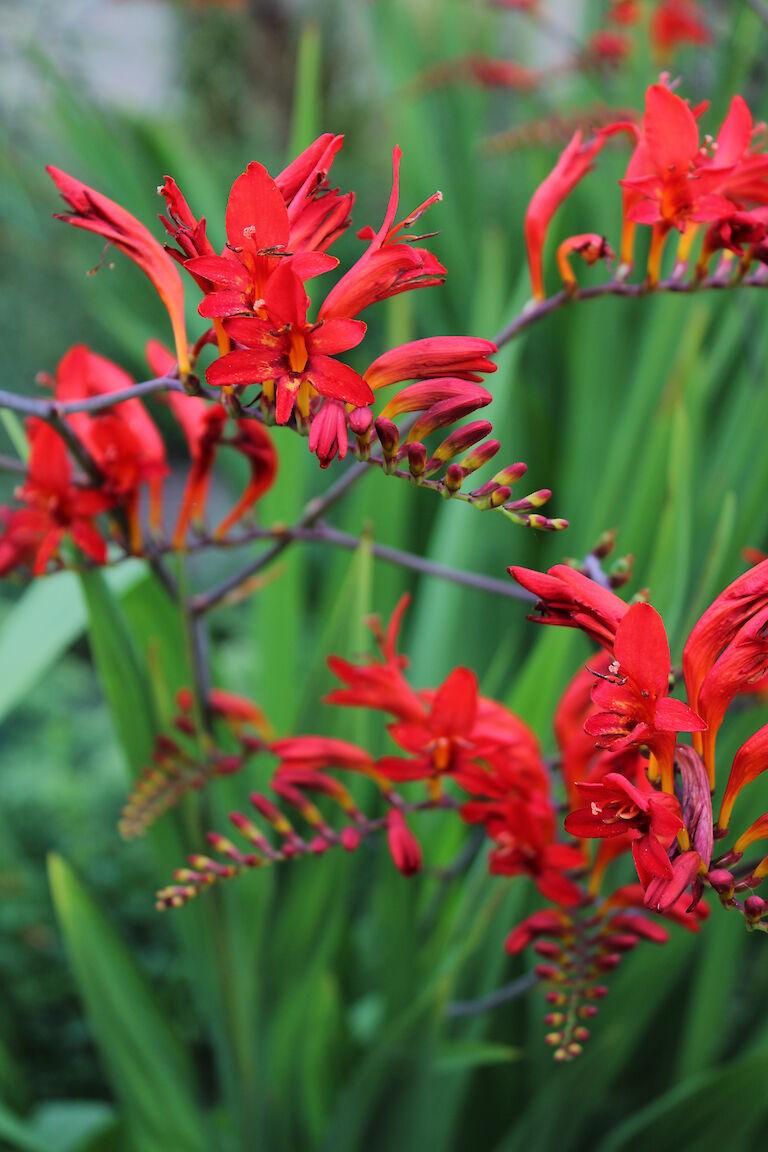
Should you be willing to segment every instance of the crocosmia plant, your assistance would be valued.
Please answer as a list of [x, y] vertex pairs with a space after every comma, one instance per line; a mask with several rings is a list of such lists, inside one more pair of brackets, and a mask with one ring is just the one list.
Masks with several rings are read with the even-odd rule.
[[28, 1152], [326, 1152], [581, 1150], [761, 1148], [768, 1114], [768, 588], [768, 325], [767, 4], [718, 0], [454, 0], [372, 0], [368, 5], [102, 4], [55, 36], [43, 26], [66, 18], [37, 0], [12, 20], [5, 162], [2, 167], [6, 378], [0, 391], [0, 637], [2, 972], [10, 996], [0, 1019], [0, 1145]]

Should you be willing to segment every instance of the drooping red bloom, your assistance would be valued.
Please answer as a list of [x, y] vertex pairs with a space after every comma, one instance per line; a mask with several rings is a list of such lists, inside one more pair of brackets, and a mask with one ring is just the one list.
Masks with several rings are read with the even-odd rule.
[[652, 790], [642, 791], [619, 773], [609, 773], [598, 783], [576, 783], [577, 790], [588, 806], [571, 813], [565, 820], [566, 831], [575, 836], [585, 838], [610, 838], [628, 836], [632, 839], [632, 853], [641, 883], [645, 889], [654, 877], [671, 878], [673, 874], [668, 852], [678, 833], [684, 826], [679, 803], [674, 796]]
[[744, 787], [759, 777], [768, 767], [768, 724], [759, 729], [740, 747], [733, 762], [723, 797], [717, 822], [718, 828], [723, 832], [728, 828], [734, 804]]
[[431, 252], [414, 244], [423, 237], [410, 237], [408, 231], [427, 209], [442, 198], [442, 193], [436, 192], [401, 221], [395, 224], [399, 195], [399, 170], [402, 153], [398, 146], [393, 151], [393, 181], [391, 194], [383, 222], [378, 231], [368, 226], [358, 233], [359, 238], [371, 241], [366, 251], [337, 283], [324, 300], [319, 313], [320, 319], [356, 316], [371, 304], [412, 289], [439, 285], [444, 282], [446, 270]]
[[618, 626], [628, 610], [628, 605], [617, 595], [571, 567], [558, 564], [545, 573], [512, 565], [507, 571], [515, 580], [538, 598], [537, 608], [543, 615], [531, 618], [537, 622], [579, 628], [599, 644], [611, 651]]
[[141, 268], [150, 280], [167, 310], [171, 321], [180, 373], [185, 377], [190, 371], [190, 366], [184, 319], [184, 293], [182, 281], [173, 261], [160, 244], [139, 221], [117, 203], [53, 166], [48, 166], [47, 170], [65, 201], [73, 211], [56, 216], [61, 220], [100, 235], [122, 251]]
[[545, 298], [543, 263], [543, 250], [549, 226], [556, 211], [577, 185], [592, 168], [594, 159], [604, 145], [605, 137], [601, 134], [584, 142], [582, 131], [577, 131], [559, 158], [554, 168], [534, 193], [525, 215], [524, 232], [534, 298], [540, 300]]
[[264, 304], [270, 320], [240, 319], [229, 321], [228, 331], [243, 347], [217, 359], [206, 371], [208, 382], [217, 387], [240, 386], [262, 383], [265, 389], [274, 385], [277, 423], [287, 424], [296, 403], [301, 419], [308, 420], [310, 398], [316, 394], [361, 406], [371, 403], [374, 395], [361, 376], [334, 356], [358, 345], [365, 334], [365, 324], [360, 321], [340, 317], [311, 324], [307, 319], [309, 300], [302, 283], [289, 266], [283, 266], [271, 275], [264, 291]]
[[588, 718], [585, 727], [601, 746], [616, 750], [646, 745], [657, 763], [665, 791], [672, 793], [674, 747], [678, 731], [705, 731], [706, 723], [684, 703], [669, 696], [670, 651], [662, 619], [650, 604], [638, 603], [630, 607], [618, 626], [613, 644], [614, 663], [609, 666], [609, 678], [601, 678], [593, 690], [592, 699], [600, 710]]
[[508, 876], [527, 875], [532, 879], [543, 896], [564, 907], [571, 907], [581, 902], [583, 895], [581, 888], [566, 874], [570, 871], [583, 868], [585, 862], [581, 850], [573, 846], [557, 843], [555, 837], [556, 824], [554, 810], [548, 801], [541, 800], [524, 805], [516, 802], [499, 805], [484, 821], [486, 832], [496, 843], [489, 860], [491, 874]]
[[[140, 551], [139, 490], [141, 485], [147, 485], [150, 498], [150, 524], [158, 532], [162, 521], [162, 485], [168, 471], [163, 440], [155, 424], [138, 398], [118, 402], [105, 416], [74, 413], [67, 417], [67, 421], [89, 452], [103, 475], [102, 490], [126, 508], [133, 550]], [[55, 379], [41, 378], [52, 387], [57, 401], [67, 403], [131, 390], [134, 380], [115, 363], [93, 352], [84, 345], [76, 345], [68, 351], [57, 366]], [[175, 370], [176, 360], [169, 352], [164, 373]]]
[[457, 668], [448, 677], [444, 683], [435, 693], [430, 706], [421, 720], [401, 721], [389, 726], [390, 735], [400, 747], [411, 754], [409, 760], [386, 756], [379, 764], [380, 768], [391, 780], [412, 780], [428, 778], [445, 773], [453, 774], [460, 771], [464, 764], [482, 751], [472, 741], [478, 714], [478, 687], [475, 675], [468, 668]]
[[[166, 399], [184, 434], [192, 462], [174, 532], [174, 547], [183, 547], [190, 522], [201, 522], [205, 511], [213, 468], [218, 450], [223, 444], [232, 446], [247, 458], [252, 473], [244, 491], [235, 506], [214, 532], [219, 540], [238, 522], [273, 484], [277, 475], [278, 459], [269, 432], [254, 420], [243, 419], [234, 422], [237, 430], [234, 437], [224, 438], [228, 417], [223, 405], [209, 403], [202, 398], [172, 391], [166, 394]], [[170, 353], [156, 341], [149, 341], [146, 350], [146, 356], [152, 370], [161, 375], [167, 370]]]
[[422, 855], [420, 846], [416, 838], [408, 826], [403, 815], [398, 809], [392, 808], [387, 814], [386, 823], [388, 844], [393, 861], [400, 872], [407, 876], [416, 875], [421, 869]]
[[660, 57], [667, 59], [681, 44], [704, 45], [711, 41], [711, 33], [704, 22], [698, 6], [693, 0], [662, 0], [657, 5], [651, 19], [650, 29], [651, 41]]
[[283, 194], [264, 166], [252, 161], [244, 173], [236, 179], [230, 192], [225, 217], [227, 246], [221, 256], [213, 254], [194, 256], [184, 262], [184, 266], [208, 292], [198, 308], [202, 316], [215, 319], [241, 315], [268, 315], [264, 295], [271, 276], [283, 264], [290, 262], [293, 273], [303, 281], [336, 266], [337, 260], [319, 253], [307, 252], [290, 255], [291, 222]]
[[65, 442], [50, 426], [39, 420], [29, 420], [28, 427], [30, 450], [27, 478], [15, 495], [26, 507], [6, 512], [0, 544], [0, 576], [20, 566], [30, 564], [34, 576], [42, 575], [51, 559], [58, 556], [61, 543], [68, 537], [90, 559], [101, 565], [107, 560], [106, 543], [95, 526], [94, 518], [114, 504], [114, 499], [100, 491], [74, 484]]
[[760, 562], [739, 577], [723, 590], [699, 619], [690, 634], [683, 650], [683, 671], [689, 702], [695, 710], [698, 706], [699, 694], [705, 679], [718, 657], [732, 641], [745, 623], [768, 607], [768, 559]]

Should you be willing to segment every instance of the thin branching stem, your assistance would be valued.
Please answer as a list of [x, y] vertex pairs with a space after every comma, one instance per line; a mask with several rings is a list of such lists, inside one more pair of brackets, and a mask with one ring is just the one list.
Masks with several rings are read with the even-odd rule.
[[500, 348], [549, 315], [572, 303], [608, 297], [637, 298], [664, 293], [696, 293], [701, 291], [734, 289], [739, 287], [756, 288], [768, 288], [768, 277], [762, 268], [757, 273], [737, 279], [724, 279], [717, 274], [700, 280], [684, 280], [674, 274], [651, 289], [644, 283], [628, 283], [616, 280], [574, 291], [563, 290], [541, 301], [533, 302], [494, 337], [494, 343]]
[[537, 978], [532, 971], [491, 994], [471, 1001], [456, 1001], [448, 1004], [446, 1011], [447, 1017], [458, 1018], [479, 1015], [493, 1010], [507, 1003], [524, 995], [536, 985]]

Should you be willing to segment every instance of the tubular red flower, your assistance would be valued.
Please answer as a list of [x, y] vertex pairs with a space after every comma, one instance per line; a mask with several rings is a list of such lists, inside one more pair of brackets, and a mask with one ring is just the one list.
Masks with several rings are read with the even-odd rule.
[[615, 594], [567, 565], [556, 565], [545, 574], [518, 566], [510, 566], [507, 571], [520, 585], [538, 597], [537, 608], [543, 616], [530, 618], [540, 623], [579, 628], [599, 644], [611, 650], [619, 624], [630, 607]]
[[743, 788], [756, 779], [768, 768], [768, 724], [753, 734], [739, 749], [733, 762], [719, 812], [717, 824], [721, 832], [727, 830], [735, 802]]
[[582, 132], [577, 131], [559, 158], [554, 168], [533, 195], [525, 215], [524, 230], [533, 294], [535, 299], [540, 300], [545, 298], [543, 266], [543, 250], [549, 225], [556, 211], [577, 185], [592, 168], [594, 159], [603, 147], [605, 140], [603, 134], [584, 142]]
[[664, 791], [673, 792], [673, 759], [677, 731], [703, 731], [707, 724], [683, 702], [669, 697], [670, 652], [664, 625], [658, 613], [648, 604], [638, 603], [631, 606], [617, 627], [613, 648], [615, 662], [609, 666], [609, 678], [602, 678], [593, 690], [592, 699], [600, 710], [588, 718], [585, 727], [601, 746], [618, 750], [634, 746], [646, 745], [658, 762]]
[[15, 494], [27, 507], [5, 512], [4, 533], [0, 539], [0, 575], [22, 565], [31, 564], [33, 575], [38, 576], [44, 573], [50, 560], [58, 555], [60, 544], [68, 536], [86, 556], [99, 565], [107, 560], [106, 544], [93, 523], [95, 516], [114, 505], [114, 498], [96, 490], [74, 486], [65, 443], [50, 426], [38, 420], [29, 420], [27, 427], [31, 446], [26, 480]]
[[[89, 451], [104, 476], [103, 490], [126, 505], [135, 549], [140, 548], [138, 486], [147, 484], [150, 498], [150, 522], [155, 530], [160, 530], [162, 519], [162, 485], [168, 472], [164, 443], [156, 426], [139, 399], [133, 398], [115, 405], [107, 415], [93, 416], [86, 413], [73, 413], [67, 417], [67, 422]], [[68, 351], [57, 366], [55, 378], [51, 383], [57, 401], [67, 403], [130, 389], [134, 383], [133, 379], [115, 363], [90, 351], [85, 345], [76, 345]], [[168, 353], [168, 372], [176, 367], [175, 358]]]
[[371, 240], [368, 249], [337, 283], [323, 302], [319, 315], [321, 319], [355, 316], [373, 303], [412, 289], [439, 285], [444, 282], [446, 271], [437, 259], [426, 249], [412, 246], [408, 235], [403, 235], [431, 205], [443, 197], [438, 191], [400, 222], [395, 224], [399, 195], [399, 173], [401, 150], [396, 146], [393, 152], [393, 178], [392, 189], [384, 220], [378, 232], [369, 227], [358, 233], [359, 237]]
[[99, 234], [126, 254], [147, 275], [168, 311], [172, 326], [179, 369], [182, 376], [189, 375], [190, 367], [184, 319], [184, 293], [182, 281], [173, 261], [160, 244], [138, 220], [118, 204], [59, 169], [49, 165], [47, 170], [65, 201], [72, 209], [71, 213], [58, 214], [57, 218], [78, 227]]
[[219, 358], [206, 370], [207, 381], [214, 386], [243, 386], [274, 380], [276, 391], [276, 417], [279, 424], [286, 424], [296, 403], [302, 419], [309, 420], [309, 400], [316, 394], [361, 406], [372, 403], [373, 395], [366, 381], [350, 367], [334, 358], [336, 354], [356, 347], [364, 337], [365, 326], [362, 322], [344, 318], [331, 319], [314, 324], [307, 322], [308, 298], [301, 282], [288, 264], [272, 273], [264, 290], [264, 304], [270, 320], [244, 319], [230, 321], [226, 330], [244, 347]]

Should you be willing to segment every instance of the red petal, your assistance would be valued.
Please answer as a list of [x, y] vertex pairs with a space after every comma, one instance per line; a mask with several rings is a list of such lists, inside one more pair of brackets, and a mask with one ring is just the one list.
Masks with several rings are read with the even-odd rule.
[[665, 696], [669, 689], [669, 675], [671, 666], [669, 646], [663, 622], [658, 612], [649, 604], [638, 603], [631, 606], [618, 626], [614, 646], [614, 653], [620, 665], [620, 672], [629, 676], [639, 687], [656, 696]]
[[643, 123], [644, 136], [653, 160], [660, 172], [665, 173], [674, 166], [681, 172], [687, 172], [690, 163], [698, 153], [699, 143], [699, 133], [696, 121], [687, 103], [662, 84], [654, 84], [647, 90]]
[[437, 691], [433, 701], [429, 721], [430, 730], [437, 735], [459, 735], [468, 736], [473, 728], [477, 714], [478, 690], [477, 678], [472, 671], [464, 667], [454, 669]]
[[348, 365], [324, 355], [313, 354], [308, 362], [304, 375], [322, 395], [340, 400], [359, 406], [364, 406], [373, 402], [374, 396], [365, 380]]
[[673, 732], [687, 732], [704, 731], [707, 727], [706, 723], [685, 703], [675, 698], [665, 697], [656, 702], [654, 717], [654, 726], [658, 731]]
[[281, 194], [275, 183], [261, 164], [251, 162], [244, 173], [235, 180], [229, 196], [226, 212], [226, 233], [229, 244], [234, 248], [243, 248], [255, 254], [261, 250], [287, 246], [289, 237], [289, 223], [287, 210]]

